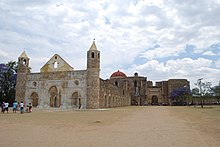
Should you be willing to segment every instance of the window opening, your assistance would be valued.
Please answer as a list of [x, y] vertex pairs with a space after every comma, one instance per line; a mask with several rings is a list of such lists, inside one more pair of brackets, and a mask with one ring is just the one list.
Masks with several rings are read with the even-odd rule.
[[96, 57], [95, 56], [94, 52], [92, 52], [92, 58]]
[[118, 82], [116, 80], [115, 84], [118, 88]]
[[54, 68], [57, 68], [58, 66], [57, 60], [55, 63], [54, 61]]
[[24, 66], [26, 63], [26, 59], [24, 59], [22, 63]]

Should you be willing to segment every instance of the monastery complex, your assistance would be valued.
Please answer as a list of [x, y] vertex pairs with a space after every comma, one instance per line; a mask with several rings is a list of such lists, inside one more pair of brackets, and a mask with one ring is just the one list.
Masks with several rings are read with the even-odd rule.
[[170, 98], [170, 94], [174, 89], [182, 87], [189, 87], [189, 82], [185, 79], [171, 79], [164, 81], [156, 82], [155, 86], [153, 86], [152, 81], [148, 81], [147, 77], [139, 76], [138, 73], [134, 73], [134, 76], [127, 77], [125, 73], [118, 70], [111, 75], [109, 79], [105, 80], [100, 78], [100, 51], [96, 48], [95, 40], [87, 52], [87, 70], [74, 70], [63, 58], [56, 54], [40, 69], [40, 73], [30, 73], [29, 58], [24, 51], [18, 58], [17, 86], [16, 87], [16, 99], [18, 102], [22, 101], [27, 104], [31, 102], [34, 107], [45, 109], [51, 108], [70, 109], [93, 109], [119, 107], [133, 105], [171, 105], [172, 101]]

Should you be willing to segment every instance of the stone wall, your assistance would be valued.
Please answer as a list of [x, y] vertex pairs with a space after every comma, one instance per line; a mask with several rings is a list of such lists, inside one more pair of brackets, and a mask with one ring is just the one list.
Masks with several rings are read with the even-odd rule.
[[87, 86], [86, 84], [87, 88], [87, 109], [98, 109], [99, 107], [100, 90], [99, 70], [98, 70], [94, 68], [90, 68], [92, 69], [87, 69]]
[[147, 88], [147, 79], [148, 78], [139, 76], [135, 76], [133, 77], [128, 77], [126, 78], [128, 82], [128, 86], [129, 92], [131, 96], [131, 105], [146, 105], [147, 103], [146, 99], [147, 97], [146, 86]]
[[122, 83], [117, 86], [114, 84], [109, 80], [104, 80], [100, 79], [100, 97], [99, 102], [100, 108], [106, 108], [117, 107], [126, 106], [130, 105], [130, 97], [128, 89], [126, 89], [126, 83]]
[[161, 87], [157, 87], [156, 86], [152, 87], [149, 87], [147, 93], [147, 104], [150, 105], [162, 105], [163, 101], [161, 89]]
[[162, 104], [163, 103], [162, 105], [169, 105], [169, 98], [168, 85], [168, 81], [162, 81], [161, 84], [161, 95], [163, 100]]
[[170, 105], [172, 104], [172, 100], [170, 98], [170, 93], [175, 89], [177, 89], [181, 87], [186, 87], [190, 88], [189, 83], [190, 82], [185, 79], [169, 79], [168, 81], [156, 82], [156, 84], [157, 85], [153, 86], [152, 81], [148, 81], [147, 92], [147, 100], [148, 104], [152, 104], [153, 103], [153, 99], [157, 101], [158, 101], [158, 105]]
[[170, 93], [175, 89], [177, 89], [181, 87], [191, 87], [189, 85], [189, 81], [188, 81], [185, 79], [169, 79], [168, 82], [168, 93]]
[[173, 90], [183, 87], [189, 88], [190, 90], [190, 86], [189, 81], [188, 81], [185, 79], [169, 79], [168, 82], [168, 92], [169, 104], [172, 105], [172, 102], [170, 98], [170, 94]]
[[38, 107], [41, 108], [50, 108], [51, 95], [50, 91], [52, 87], [54, 87], [55, 93], [55, 97], [60, 101], [58, 105], [54, 106], [60, 108], [74, 108], [78, 109], [80, 104], [82, 108], [86, 108], [86, 98], [87, 100], [86, 94], [87, 90], [86, 85], [87, 84], [86, 79], [86, 71], [82, 70], [81, 71], [61, 72], [36, 73], [29, 74], [28, 77], [28, 81], [26, 87], [26, 97], [27, 103], [31, 102], [32, 104], [33, 99], [33, 97], [32, 99], [33, 94], [38, 97]]

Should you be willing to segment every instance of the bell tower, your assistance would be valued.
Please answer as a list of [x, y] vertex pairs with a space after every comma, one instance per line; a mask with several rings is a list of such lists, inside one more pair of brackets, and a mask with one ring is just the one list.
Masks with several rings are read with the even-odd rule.
[[98, 51], [95, 43], [95, 39], [94, 39], [92, 44], [90, 48], [87, 52], [87, 109], [98, 109], [99, 107], [99, 101], [100, 83], [100, 51]]
[[27, 76], [30, 72], [29, 67], [29, 59], [25, 51], [18, 57], [18, 68], [17, 72], [16, 89], [16, 94], [15, 99], [19, 102], [23, 101], [24, 103], [25, 98], [26, 86]]

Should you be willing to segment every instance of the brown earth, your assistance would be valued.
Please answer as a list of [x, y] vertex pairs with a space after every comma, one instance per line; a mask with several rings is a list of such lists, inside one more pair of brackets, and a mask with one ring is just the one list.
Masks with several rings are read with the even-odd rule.
[[127, 147], [146, 146], [155, 147], [159, 146], [188, 147], [204, 147], [211, 146], [216, 147], [220, 145], [220, 107], [215, 106], [211, 108], [207, 107], [203, 109], [196, 107], [185, 107], [153, 106], [135, 107], [128, 107], [108, 109], [98, 110], [86, 110], [74, 111], [70, 110], [66, 111], [46, 110], [40, 110], [34, 109], [33, 113], [15, 114], [11, 112], [8, 114], [0, 114], [0, 147], [16, 147], [39, 146], [45, 147], [64, 146], [71, 147], [75, 146], [88, 147], [110, 146]]

